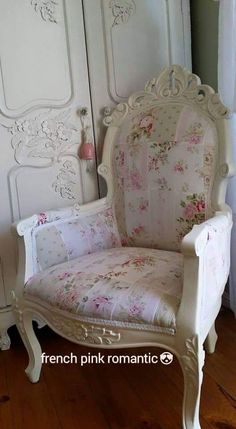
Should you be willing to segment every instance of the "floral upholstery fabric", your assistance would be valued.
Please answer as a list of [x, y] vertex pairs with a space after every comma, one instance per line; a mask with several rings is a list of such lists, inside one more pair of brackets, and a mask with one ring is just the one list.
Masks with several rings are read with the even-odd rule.
[[102, 320], [113, 322], [123, 322], [152, 325], [170, 333], [174, 333], [176, 316], [182, 293], [183, 263], [183, 256], [179, 253], [149, 249], [120, 247], [82, 256], [79, 258], [56, 266], [34, 275], [25, 285], [24, 294], [26, 298], [37, 298], [52, 306], [75, 314], [79, 316]]
[[38, 220], [39, 226], [35, 229], [34, 236], [34, 250], [36, 254], [37, 264], [35, 268], [35, 272], [47, 269], [49, 267], [78, 257], [83, 255], [102, 250], [121, 246], [120, 238], [112, 208], [99, 209], [93, 215], [79, 214], [75, 217], [70, 219], [59, 219], [51, 225], [47, 220], [47, 213], [40, 213]]
[[203, 258], [203, 282], [204, 286], [202, 296], [202, 320], [207, 319], [213, 310], [223, 292], [229, 274], [230, 254], [230, 236], [231, 228], [228, 223], [229, 221], [227, 217], [217, 216], [212, 220], [207, 221], [208, 231], [208, 239]]
[[217, 143], [217, 136], [215, 126], [212, 121], [189, 106], [174, 103], [155, 107], [139, 113], [129, 113], [122, 125], [114, 146], [113, 161], [113, 167], [115, 178], [115, 207], [119, 230], [121, 235], [123, 245], [132, 246], [140, 246], [173, 250], [178, 250], [182, 238], [196, 223], [200, 223], [212, 215], [210, 196], [213, 182], [215, 166]]

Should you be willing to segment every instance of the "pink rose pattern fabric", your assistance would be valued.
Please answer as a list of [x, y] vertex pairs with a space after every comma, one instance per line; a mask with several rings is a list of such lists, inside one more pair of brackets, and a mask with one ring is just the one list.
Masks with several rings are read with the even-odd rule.
[[35, 272], [47, 269], [49, 267], [76, 258], [85, 254], [89, 254], [101, 250], [121, 246], [121, 242], [113, 209], [109, 207], [98, 211], [91, 215], [82, 214], [70, 219], [59, 219], [52, 224], [48, 223], [46, 213], [40, 213], [38, 220], [39, 225], [35, 230], [33, 239], [37, 261], [37, 265], [35, 268]]
[[177, 218], [177, 222], [182, 226], [179, 232], [178, 239], [181, 240], [192, 228], [194, 224], [198, 224], [202, 223], [205, 219], [205, 211], [206, 205], [204, 192], [199, 194], [195, 194], [187, 195], [185, 200], [181, 200], [180, 205], [184, 208], [182, 217]]
[[176, 317], [182, 293], [183, 273], [183, 256], [179, 253], [149, 249], [120, 247], [86, 255], [48, 269], [33, 276], [25, 285], [24, 294], [29, 299], [34, 297], [46, 302], [52, 306], [85, 317], [107, 320], [113, 321], [145, 324], [157, 326], [170, 333], [175, 333]]
[[181, 240], [186, 233], [190, 231], [194, 224], [200, 223], [212, 215], [210, 196], [214, 177], [217, 136], [215, 126], [211, 120], [189, 107], [174, 104], [172, 105], [155, 107], [141, 113], [129, 114], [122, 126], [114, 147], [113, 166], [115, 178], [115, 207], [119, 230], [121, 235], [123, 246], [141, 246], [174, 250], [179, 250]]

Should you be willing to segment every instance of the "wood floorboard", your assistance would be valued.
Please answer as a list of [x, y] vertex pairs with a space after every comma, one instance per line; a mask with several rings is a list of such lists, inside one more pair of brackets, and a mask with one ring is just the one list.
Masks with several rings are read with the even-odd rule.
[[[69, 365], [71, 364], [49, 364], [44, 365], [43, 372], [47, 387], [59, 417], [63, 429], [70, 429], [74, 428], [81, 429], [110, 429], [98, 405], [94, 400], [84, 376], [82, 368], [75, 364]], [[68, 355], [71, 351], [68, 346], [68, 341], [56, 338], [58, 345], [56, 353], [53, 340], [47, 344], [44, 350], [48, 355], [59, 354], [64, 355]], [[74, 355], [80, 355], [82, 347], [71, 343]]]
[[158, 422], [153, 420], [150, 416], [148, 411], [140, 398], [135, 393], [125, 378], [124, 378], [120, 368], [118, 368], [114, 365], [96, 368], [96, 375], [94, 369], [90, 367], [85, 368], [84, 367], [88, 382], [93, 389], [93, 394], [96, 400], [110, 424], [111, 429], [127, 428], [135, 429], [148, 427], [154, 429], [162, 429]]
[[1, 353], [0, 358], [0, 428], [8, 429], [12, 429], [13, 427], [13, 421], [11, 411], [10, 395], [7, 383], [6, 372], [6, 355], [5, 353]]
[[[79, 364], [44, 364], [40, 382], [34, 385], [29, 382], [24, 372], [27, 362], [27, 356], [23, 345], [15, 328], [11, 328], [12, 348], [8, 351], [0, 352], [0, 429], [7, 429], [113, 429], [180, 429], [183, 391], [183, 377], [177, 360], [167, 367], [160, 364], [140, 365], [125, 364], [85, 365], [82, 369]], [[236, 429], [236, 322], [231, 312], [226, 310], [220, 313], [217, 322], [217, 331], [219, 335], [216, 351], [213, 355], [207, 355], [204, 370], [204, 379], [201, 402], [201, 429]], [[44, 352], [49, 355], [67, 355], [72, 352], [77, 356], [98, 353], [98, 350], [80, 346], [69, 342], [58, 336], [46, 327], [36, 331]], [[161, 349], [142, 349], [114, 351], [115, 354], [142, 354], [150, 352], [159, 356]], [[113, 352], [99, 350], [105, 357]]]
[[[182, 397], [174, 386], [170, 380], [166, 385], [166, 380], [163, 376], [161, 365], [153, 365], [131, 365], [122, 367], [126, 377], [132, 387], [132, 388], [145, 404], [153, 418], [160, 423], [161, 427], [167, 429], [171, 429], [174, 427], [181, 427], [181, 406]], [[151, 353], [159, 355], [161, 349], [153, 349]], [[151, 349], [145, 349], [146, 353]]]
[[[28, 382], [26, 384], [26, 376], [24, 372], [28, 359], [21, 340], [18, 343], [13, 345], [10, 351], [4, 352], [6, 360], [6, 375], [10, 399], [11, 413], [13, 421], [12, 428], [17, 429], [23, 429], [27, 428], [38, 429], [57, 429], [61, 429], [60, 423], [50, 397], [45, 383], [43, 374], [39, 383], [33, 385]], [[0, 429], [5, 429], [4, 424]], [[8, 354], [10, 358], [6, 358]]]

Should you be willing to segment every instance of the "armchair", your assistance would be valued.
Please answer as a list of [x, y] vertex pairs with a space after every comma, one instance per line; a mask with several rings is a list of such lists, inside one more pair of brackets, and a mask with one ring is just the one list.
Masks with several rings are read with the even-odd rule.
[[29, 355], [29, 363], [26, 372], [32, 382], [38, 382], [41, 369], [41, 349], [32, 327], [33, 318], [42, 320], [60, 335], [74, 342], [102, 348], [115, 348], [145, 346], [161, 346], [176, 354], [184, 376], [183, 429], [200, 429], [199, 407], [205, 351], [203, 345], [209, 353], [214, 352], [217, 336], [213, 325], [221, 305], [221, 298], [229, 271], [230, 232], [232, 225], [231, 210], [224, 202], [228, 176], [233, 174], [230, 152], [230, 128], [229, 113], [209, 86], [202, 85], [199, 78], [179, 66], [172, 66], [161, 73], [159, 77], [148, 82], [144, 91], [133, 94], [126, 103], [120, 104], [103, 121], [108, 128], [105, 140], [102, 163], [97, 170], [107, 183], [107, 196], [92, 203], [44, 213], [20, 221], [13, 226], [19, 241], [19, 259], [17, 284], [12, 297], [17, 326]]

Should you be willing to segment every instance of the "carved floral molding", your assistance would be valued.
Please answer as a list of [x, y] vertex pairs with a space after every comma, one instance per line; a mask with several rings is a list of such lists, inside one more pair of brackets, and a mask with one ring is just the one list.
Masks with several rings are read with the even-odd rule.
[[[193, 386], [198, 388], [199, 381], [201, 385], [203, 375], [202, 370], [204, 364], [205, 356], [205, 352], [202, 345], [199, 346], [197, 336], [195, 336], [190, 339], [186, 339], [186, 354], [181, 357], [182, 363], [188, 378], [187, 377], [187, 382]], [[198, 377], [198, 372], [199, 374], [199, 380]]]
[[89, 344], [105, 345], [109, 345], [120, 341], [120, 333], [114, 331], [110, 329], [103, 327], [94, 326], [90, 324], [83, 323], [78, 321], [57, 316], [53, 316], [50, 320], [52, 327], [61, 333], [63, 333], [67, 338], [72, 340]]
[[[73, 319], [69, 319], [61, 316], [52, 315], [50, 318], [48, 313], [45, 318], [48, 322], [51, 327], [62, 334], [70, 340], [86, 344], [106, 345], [110, 345], [119, 342], [121, 338], [121, 334], [105, 327], [95, 326], [91, 324], [83, 323]], [[14, 292], [12, 293], [13, 309], [17, 321], [17, 325], [23, 337], [26, 338], [26, 333], [24, 323], [23, 313], [20, 308], [18, 300]]]
[[[21, 120], [16, 120], [12, 127], [6, 127], [8, 131], [12, 136], [11, 140], [11, 144], [14, 150], [14, 157], [16, 162], [20, 165], [27, 165], [40, 167], [49, 166], [58, 163], [59, 167], [55, 182], [51, 184], [56, 193], [59, 193], [62, 198], [71, 199], [76, 199], [73, 190], [76, 184], [76, 171], [71, 160], [66, 160], [62, 163], [61, 158], [69, 155], [75, 155], [71, 150], [73, 146], [78, 145], [80, 138], [78, 134], [79, 130], [70, 122], [71, 110], [68, 109], [56, 114], [49, 111], [40, 114], [35, 117]], [[49, 161], [45, 164], [42, 164], [42, 161]]]
[[57, 7], [58, 3], [56, 1], [52, 0], [31, 0], [31, 4], [34, 8], [35, 12], [40, 13], [41, 16], [44, 21], [48, 21], [53, 23], [57, 23], [56, 15], [57, 11]]
[[39, 158], [49, 160], [52, 162], [57, 162], [60, 157], [67, 154], [71, 147], [79, 143], [78, 129], [69, 120], [71, 113], [70, 108], [69, 110], [63, 111], [56, 115], [48, 111], [38, 115], [37, 117], [21, 120], [16, 120], [13, 126], [7, 128], [8, 132], [12, 134], [11, 144], [14, 150], [15, 161], [19, 164], [23, 164], [26, 160], [28, 164], [35, 165], [34, 159]]
[[68, 160], [66, 160], [62, 165], [57, 176], [56, 180], [52, 185], [53, 189], [54, 187], [55, 192], [59, 193], [62, 198], [65, 198], [70, 200], [74, 200], [75, 198], [74, 188], [76, 185], [76, 180], [75, 182], [76, 175], [76, 171], [74, 167], [72, 162]]
[[109, 5], [111, 9], [114, 20], [112, 26], [127, 23], [132, 15], [135, 13], [136, 7], [135, 2], [132, 0], [111, 0]]

